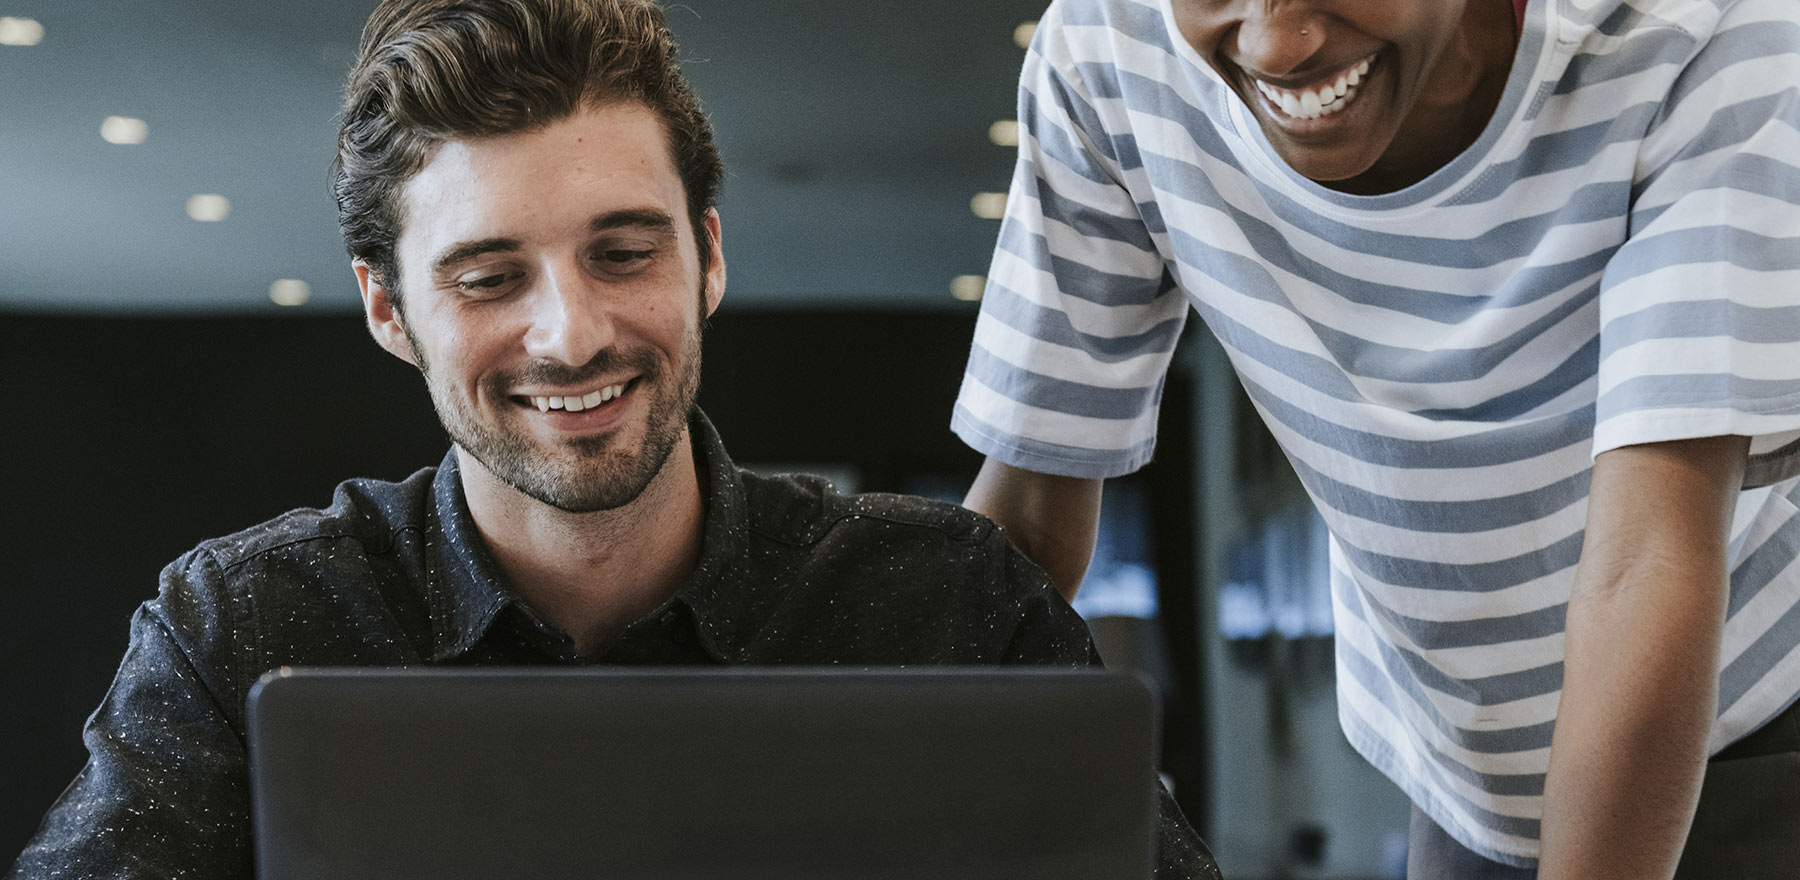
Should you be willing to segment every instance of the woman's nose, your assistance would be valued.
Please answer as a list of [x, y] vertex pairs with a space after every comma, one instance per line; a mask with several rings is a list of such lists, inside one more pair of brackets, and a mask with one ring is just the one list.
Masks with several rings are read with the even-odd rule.
[[1311, 9], [1293, 4], [1282, 4], [1273, 9], [1266, 8], [1271, 4], [1259, 4], [1264, 8], [1248, 15], [1236, 31], [1234, 63], [1252, 73], [1277, 77], [1291, 74], [1302, 69], [1322, 48], [1328, 36], [1325, 20]]

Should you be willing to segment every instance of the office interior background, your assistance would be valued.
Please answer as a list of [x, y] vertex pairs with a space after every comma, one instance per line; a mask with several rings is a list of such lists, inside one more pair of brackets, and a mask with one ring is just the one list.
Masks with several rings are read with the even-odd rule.
[[[396, 479], [439, 460], [447, 446], [416, 373], [367, 339], [328, 188], [338, 92], [372, 0], [0, 0], [0, 380], [8, 410], [0, 423], [0, 553], [8, 612], [0, 617], [0, 863], [9, 863], [85, 756], [78, 734], [122, 655], [132, 608], [154, 595], [158, 569], [195, 544], [299, 506], [324, 506], [338, 480], [357, 475]], [[721, 205], [730, 287], [707, 337], [701, 402], [741, 464], [825, 473], [846, 489], [904, 491], [957, 500], [980, 462], [946, 428], [1014, 161], [1014, 86], [1042, 0], [683, 0], [669, 6], [689, 74], [715, 122], [728, 173]], [[1191, 320], [1165, 394], [1157, 460], [1139, 475], [1109, 485], [1097, 559], [1079, 602], [1109, 663], [1149, 674], [1164, 697], [1164, 775], [1231, 878], [1375, 878], [1403, 876], [1406, 799], [1351, 751], [1336, 723], [1323, 529], [1197, 317]]]

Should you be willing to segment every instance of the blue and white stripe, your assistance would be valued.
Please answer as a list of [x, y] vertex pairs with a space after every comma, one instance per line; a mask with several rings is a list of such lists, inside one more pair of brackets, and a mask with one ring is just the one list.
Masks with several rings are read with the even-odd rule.
[[1512, 75], [1494, 122], [1471, 149], [1424, 182], [1389, 196], [1345, 196], [1297, 176], [1274, 155], [1247, 109], [1174, 32], [1166, 0], [1056, 0], [1044, 18], [1024, 69], [1019, 108], [1024, 142], [953, 427], [977, 450], [1032, 470], [1098, 478], [1130, 472], [1150, 459], [1164, 372], [1190, 307], [1213, 331], [1331, 527], [1341, 718], [1350, 740], [1459, 840], [1492, 858], [1527, 866], [1535, 861], [1543, 777], [1560, 688], [1564, 613], [1581, 547], [1592, 455], [1623, 445], [1725, 434], [1753, 437], [1751, 470], [1733, 528], [1730, 615], [1725, 632], [1715, 750], [1756, 728], [1800, 693], [1800, 166], [1800, 0], [1532, 0]]

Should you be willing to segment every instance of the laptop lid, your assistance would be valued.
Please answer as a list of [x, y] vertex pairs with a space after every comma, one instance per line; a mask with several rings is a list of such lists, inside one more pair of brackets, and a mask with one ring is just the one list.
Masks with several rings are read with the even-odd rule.
[[1155, 822], [1155, 702], [1134, 677], [1090, 671], [599, 670], [486, 669], [468, 670], [282, 669], [265, 676], [248, 698], [257, 873], [262, 879], [587, 878], [594, 880], [982, 878], [1061, 880], [1149, 877]]

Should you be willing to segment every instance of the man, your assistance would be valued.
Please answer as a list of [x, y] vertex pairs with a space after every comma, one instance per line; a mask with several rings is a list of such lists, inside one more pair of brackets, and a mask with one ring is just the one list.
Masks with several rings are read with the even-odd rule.
[[[245, 691], [264, 671], [281, 665], [578, 664], [1090, 664], [1096, 659], [1082, 624], [992, 524], [956, 507], [896, 496], [841, 497], [814, 479], [762, 479], [737, 470], [696, 404], [702, 325], [723, 296], [726, 274], [715, 198], [722, 173], [709, 126], [681, 73], [661, 10], [650, 0], [386, 0], [370, 19], [345, 98], [335, 191], [371, 331], [381, 346], [419, 368], [454, 446], [441, 465], [398, 483], [344, 482], [328, 510], [302, 510], [197, 548], [165, 570], [159, 595], [134, 616], [131, 644], [114, 686], [85, 731], [91, 759], [20, 859], [12, 877], [248, 877], [251, 867], [244, 724]], [[1209, 855], [1165, 796], [1158, 873], [1172, 877], [1217, 877]]]
[[1043, 18], [1023, 74], [1021, 156], [953, 426], [989, 459], [966, 503], [997, 519], [1070, 596], [1091, 552], [1101, 479], [1136, 469], [1151, 456], [1162, 376], [1190, 303], [1216, 335], [1331, 529], [1341, 723], [1352, 743], [1413, 798], [1412, 876], [1582, 878], [1792, 877], [1800, 855], [1800, 785], [1795, 785], [1800, 646], [1800, 443], [1800, 6], [1790, 0], [1280, 0], [1057, 0]]

